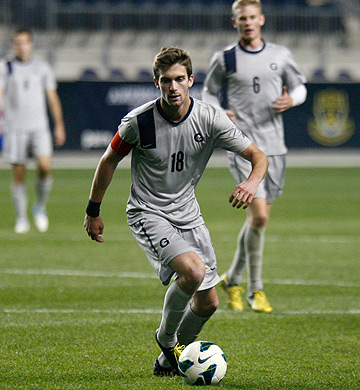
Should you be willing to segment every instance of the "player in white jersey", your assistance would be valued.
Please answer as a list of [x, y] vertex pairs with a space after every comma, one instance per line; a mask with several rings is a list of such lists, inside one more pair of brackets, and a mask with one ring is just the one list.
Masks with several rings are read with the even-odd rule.
[[56, 90], [56, 82], [49, 66], [46, 62], [32, 59], [33, 43], [31, 32], [25, 29], [18, 29], [13, 36], [13, 46], [15, 58], [0, 62], [0, 101], [3, 100], [4, 120], [4, 152], [5, 158], [13, 167], [12, 195], [15, 207], [16, 215], [15, 233], [26, 233], [30, 230], [30, 226], [27, 214], [27, 195], [25, 183], [25, 174], [27, 158], [30, 151], [36, 159], [38, 170], [36, 185], [37, 200], [32, 210], [36, 227], [41, 232], [47, 231], [49, 222], [46, 210], [46, 204], [52, 183], [50, 174], [52, 150], [52, 142], [47, 113], [47, 101], [54, 121], [54, 137], [56, 147], [63, 146], [66, 137], [60, 100]]
[[162, 320], [155, 336], [162, 352], [155, 362], [153, 373], [157, 375], [173, 375], [178, 373], [177, 360], [182, 349], [180, 345], [188, 344], [194, 340], [219, 305], [215, 286], [220, 279], [217, 273], [216, 259], [210, 236], [203, 219], [194, 192], [213, 150], [219, 147], [233, 152], [252, 162], [252, 169], [247, 179], [238, 185], [228, 199], [234, 208], [248, 207], [266, 171], [268, 163], [265, 154], [252, 144], [223, 112], [206, 103], [189, 97], [189, 89], [193, 83], [191, 60], [187, 53], [177, 48], [163, 48], [156, 57], [153, 65], [155, 86], [160, 89], [161, 97], [134, 110], [124, 117], [115, 136], [99, 162], [92, 185], [84, 223], [88, 236], [101, 243], [104, 225], [99, 214], [100, 204], [118, 163], [132, 150], [132, 186], [127, 205], [127, 218], [131, 231], [164, 285], [168, 285], [173, 275], [177, 278], [167, 290], [164, 301]]
[[[241, 295], [245, 290], [240, 286], [242, 274], [247, 265], [248, 272], [247, 299], [253, 311], [270, 313], [272, 308], [263, 290], [262, 275], [263, 252], [265, 229], [270, 213], [271, 206], [277, 196], [281, 196], [285, 175], [285, 156], [288, 150], [285, 145], [282, 112], [305, 101], [306, 97], [305, 77], [301, 74], [289, 50], [285, 47], [264, 41], [262, 37], [261, 29], [265, 22], [260, 0], [236, 0], [232, 6], [232, 22], [238, 33], [239, 41], [223, 50], [215, 53], [210, 63], [210, 68], [204, 83], [203, 100], [221, 108], [219, 95], [225, 87], [228, 109], [226, 113], [235, 123], [269, 158], [269, 168], [267, 174], [247, 212], [247, 218], [238, 236], [237, 248], [230, 269], [222, 275], [222, 287], [227, 291], [229, 307], [238, 311], [244, 310]], [[237, 183], [248, 174], [251, 165], [229, 152], [229, 167]]]

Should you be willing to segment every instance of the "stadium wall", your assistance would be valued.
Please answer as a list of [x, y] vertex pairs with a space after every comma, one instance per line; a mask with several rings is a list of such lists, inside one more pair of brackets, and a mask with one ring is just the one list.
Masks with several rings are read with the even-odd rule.
[[[99, 149], [104, 149], [112, 138], [123, 116], [132, 109], [159, 96], [159, 92], [154, 86], [152, 82], [139, 83], [135, 82], [108, 82], [78, 81], [76, 82], [59, 82], [58, 91], [62, 102], [66, 127], [68, 135], [65, 150], [74, 150], [95, 151]], [[343, 150], [360, 148], [360, 113], [357, 109], [357, 103], [360, 99], [360, 93], [359, 84], [324, 84], [308, 84], [308, 97], [306, 102], [302, 105], [285, 112], [284, 118], [286, 142], [289, 149], [339, 149]], [[196, 98], [200, 98], [202, 87], [202, 83], [195, 83], [191, 91], [191, 95]]]

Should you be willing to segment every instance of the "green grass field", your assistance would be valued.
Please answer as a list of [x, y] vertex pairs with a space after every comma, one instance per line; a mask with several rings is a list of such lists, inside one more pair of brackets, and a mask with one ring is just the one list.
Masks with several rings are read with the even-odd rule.
[[[50, 230], [44, 234], [37, 233], [34, 228], [25, 236], [13, 234], [14, 218], [9, 188], [10, 171], [0, 170], [1, 221], [0, 229], [0, 389], [120, 389], [149, 390], [190, 388], [179, 378], [157, 378], [152, 375], [153, 361], [160, 351], [154, 340], [154, 333], [160, 321], [163, 297], [165, 292], [126, 225], [125, 207], [130, 185], [130, 171], [119, 169], [103, 203], [102, 214], [105, 223], [104, 244], [95, 243], [88, 238], [82, 226], [93, 170], [54, 170], [54, 190], [49, 201]], [[275, 202], [267, 230], [263, 273], [266, 291], [275, 311], [271, 315], [255, 314], [247, 308], [241, 315], [227, 310], [225, 294], [219, 290], [220, 308], [201, 333], [201, 338], [219, 344], [227, 356], [228, 372], [218, 387], [222, 389], [360, 389], [360, 353], [360, 235], [359, 168], [305, 169], [288, 168], [284, 195]], [[219, 272], [223, 272], [231, 262], [237, 235], [244, 218], [244, 211], [232, 209], [227, 200], [235, 185], [227, 169], [209, 168], [198, 186], [197, 195], [217, 253]], [[29, 201], [34, 199], [33, 179], [35, 171], [28, 171]]]

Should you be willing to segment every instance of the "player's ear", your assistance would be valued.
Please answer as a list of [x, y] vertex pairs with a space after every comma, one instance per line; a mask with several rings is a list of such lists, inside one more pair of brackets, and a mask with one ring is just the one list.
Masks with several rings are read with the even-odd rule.
[[154, 81], [154, 85], [155, 83], [156, 88], [160, 89], [159, 83], [157, 79], [154, 77], [153, 79]]
[[265, 16], [266, 15], [262, 14], [260, 16], [260, 26], [263, 27], [265, 23]]
[[192, 87], [192, 86], [194, 82], [194, 77], [192, 74], [189, 78], [188, 82], [188, 86], [189, 88]]
[[235, 29], [237, 29], [237, 22], [234, 16], [233, 18], [232, 16], [231, 20], [232, 24]]

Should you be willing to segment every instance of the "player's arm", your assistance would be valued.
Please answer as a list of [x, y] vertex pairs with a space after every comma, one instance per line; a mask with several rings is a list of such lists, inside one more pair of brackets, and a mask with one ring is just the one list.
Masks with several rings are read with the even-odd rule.
[[267, 171], [268, 165], [268, 160], [265, 154], [253, 144], [250, 144], [240, 155], [247, 160], [251, 162], [252, 170], [248, 178], [237, 186], [234, 191], [230, 196], [229, 201], [233, 207], [242, 208], [246, 209], [252, 201], [254, 196], [258, 189], [260, 183], [264, 177]]
[[66, 135], [64, 123], [63, 118], [63, 114], [60, 99], [56, 90], [52, 89], [46, 91], [46, 95], [49, 107], [54, 123], [54, 134], [55, 146], [59, 147], [63, 146], [66, 140]]
[[120, 137], [118, 131], [100, 160], [95, 173], [92, 184], [84, 222], [84, 226], [91, 239], [100, 242], [104, 241], [103, 237], [102, 237], [104, 226], [100, 213], [100, 206], [106, 191], [112, 180], [115, 171], [119, 162], [129, 153], [133, 146], [123, 141]]
[[[0, 88], [0, 120], [2, 116], [2, 101], [4, 93], [4, 88]], [[2, 134], [2, 130], [1, 121], [0, 122], [0, 135]]]
[[296, 87], [289, 91], [285, 85], [283, 88], [282, 95], [278, 97], [275, 101], [272, 102], [272, 107], [275, 113], [280, 113], [285, 111], [292, 107], [302, 104], [306, 99], [307, 94], [307, 90], [304, 84], [300, 84], [296, 86]]

